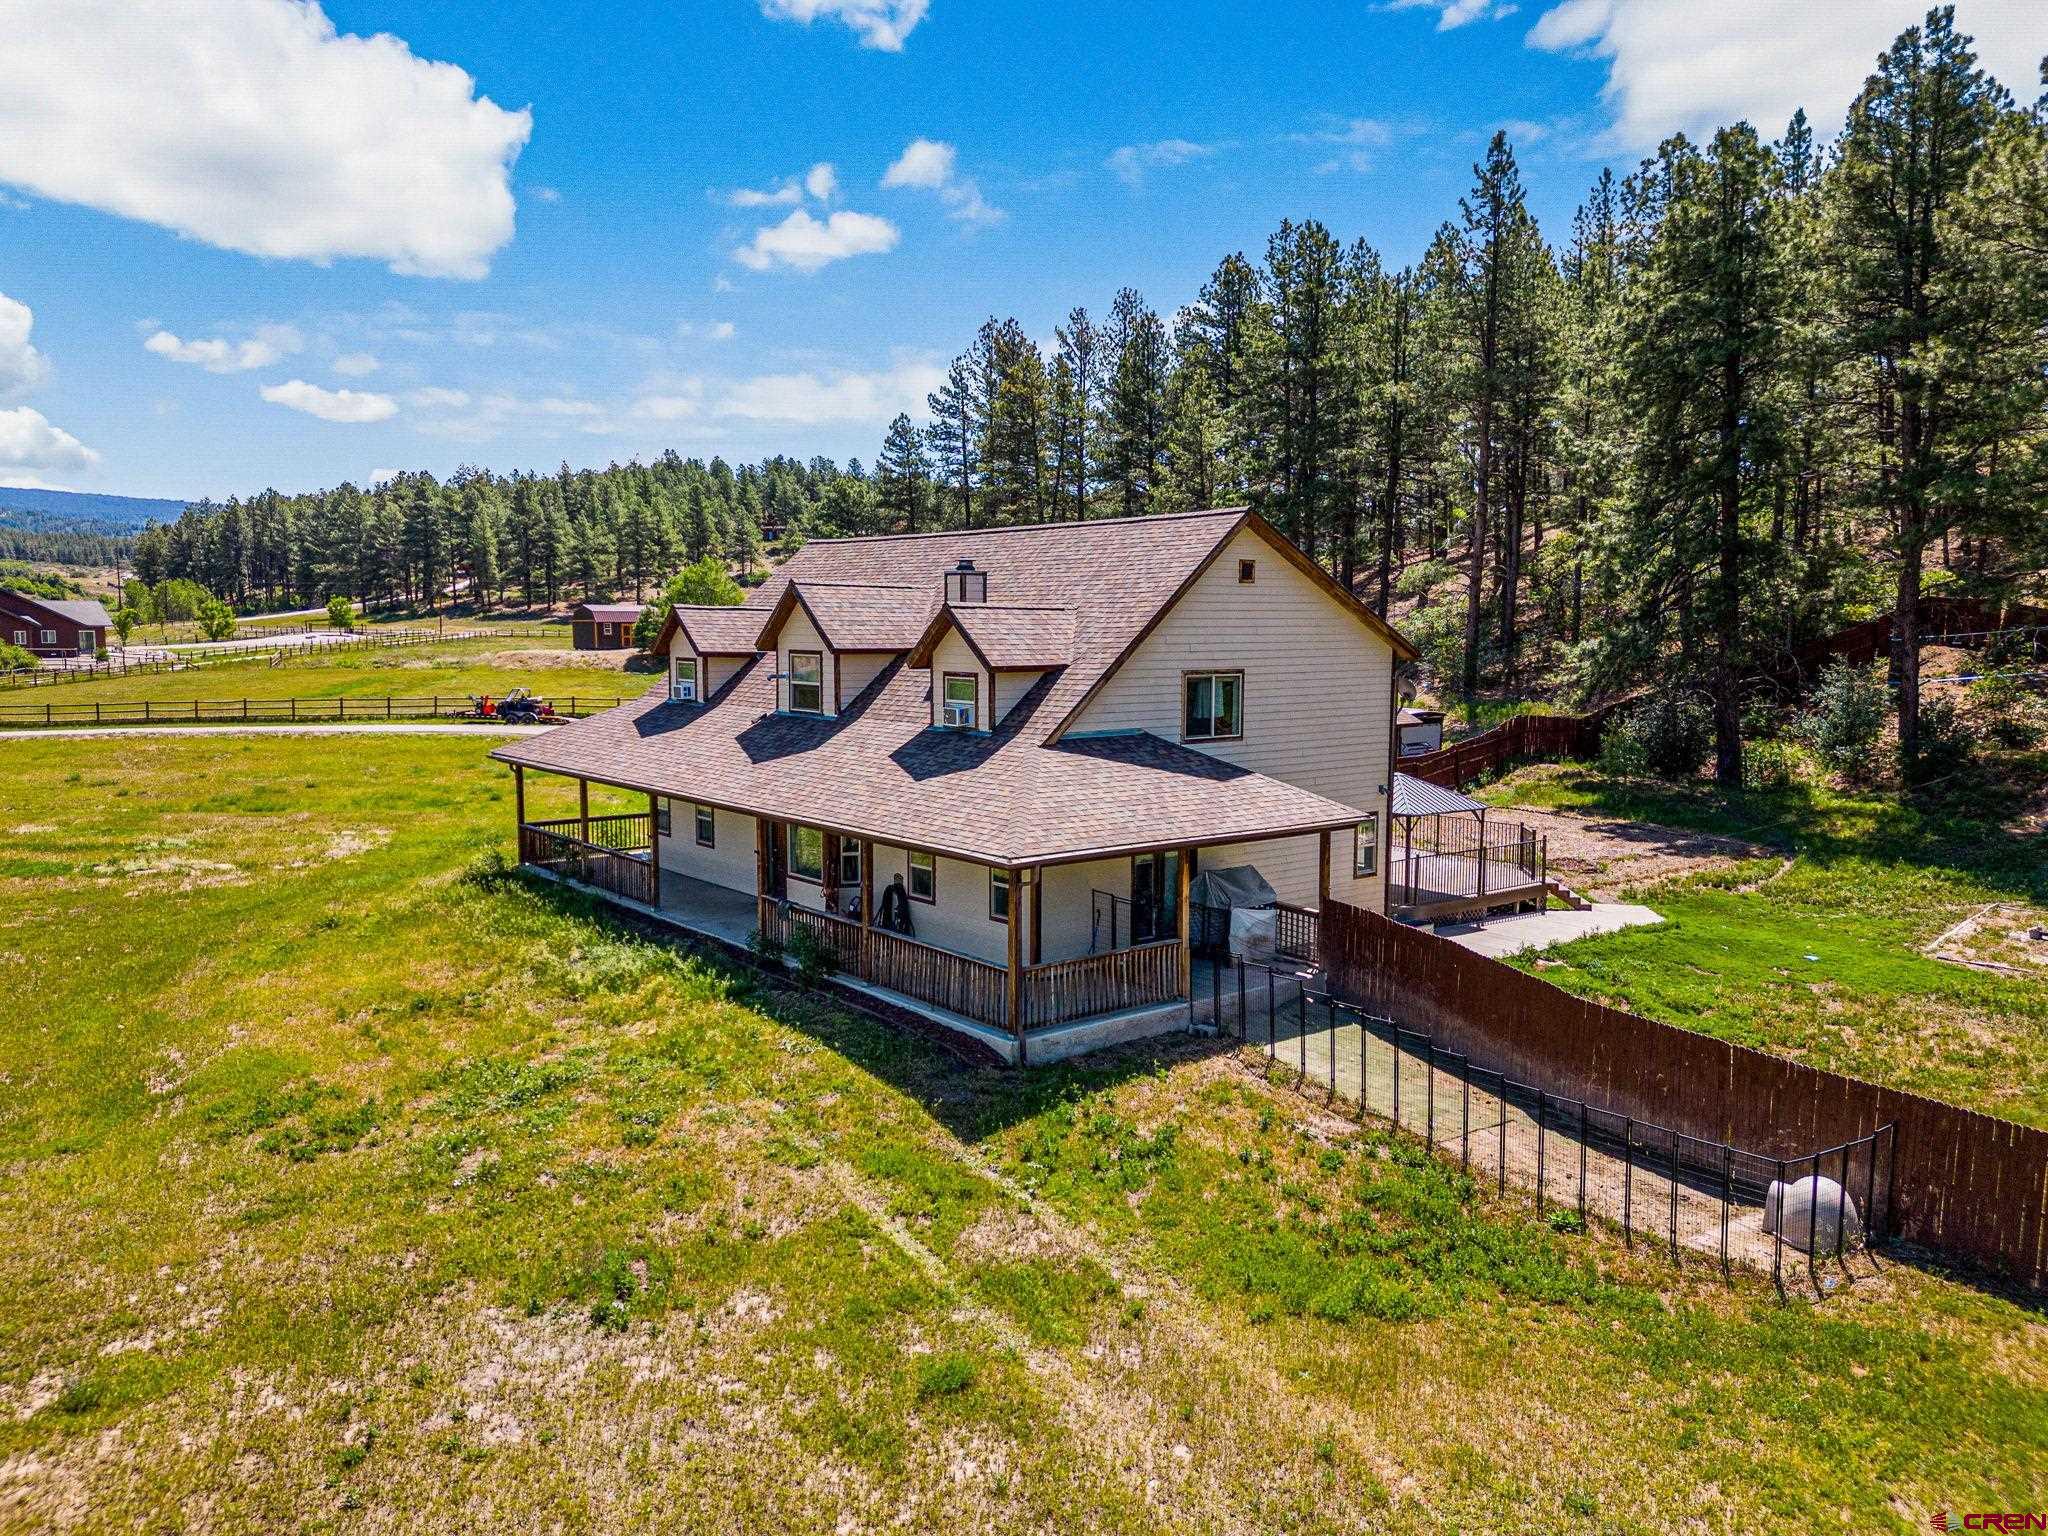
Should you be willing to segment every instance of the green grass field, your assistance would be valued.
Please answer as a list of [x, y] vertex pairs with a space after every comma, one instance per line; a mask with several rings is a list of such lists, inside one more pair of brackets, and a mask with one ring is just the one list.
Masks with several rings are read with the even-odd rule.
[[163, 672], [108, 676], [29, 689], [0, 690], [0, 703], [73, 705], [109, 702], [307, 698], [459, 697], [487, 693], [500, 697], [513, 686], [525, 685], [545, 697], [634, 698], [660, 680], [657, 672], [622, 670], [625, 652], [583, 653], [584, 663], [563, 645], [523, 640], [476, 640], [330, 654], [308, 653], [272, 666], [268, 658]]
[[1029, 1075], [962, 1066], [890, 1028], [638, 935], [565, 893], [504, 874], [511, 787], [467, 740], [148, 739], [0, 746], [10, 784], [0, 858], [0, 960], [14, 993], [0, 1046], [0, 1526], [11, 1529], [1172, 1531], [1925, 1529], [1932, 1510], [2031, 1508], [2048, 1476], [2048, 1333], [2037, 1310], [1899, 1262], [1814, 1306], [1628, 1253], [1606, 1236], [1559, 1233], [1399, 1139], [1353, 1127], [1215, 1050], [1184, 1042]]
[[[1969, 794], [1923, 808], [1801, 784], [1770, 793], [1723, 795], [1710, 787], [1612, 781], [1581, 765], [1526, 768], [1484, 792], [1490, 801], [1731, 834], [1781, 849], [1793, 863], [1780, 875], [1781, 858], [1752, 861], [1638, 893], [1668, 921], [1543, 951], [1543, 977], [1573, 992], [1818, 1066], [1939, 1097], [2032, 1125], [2048, 1127], [2048, 979], [2040, 973], [2000, 974], [1933, 959], [1921, 949], [1958, 921], [1994, 902], [2032, 910], [2048, 907], [2048, 835], [2009, 831], [2010, 804], [1994, 794]], [[1538, 957], [1524, 954], [1516, 963], [1535, 969]]]

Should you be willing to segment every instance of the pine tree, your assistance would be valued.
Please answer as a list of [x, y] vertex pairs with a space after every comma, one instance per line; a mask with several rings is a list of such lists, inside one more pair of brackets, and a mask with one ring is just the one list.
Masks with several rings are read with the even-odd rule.
[[877, 464], [878, 500], [891, 528], [909, 533], [917, 532], [931, 477], [931, 465], [920, 433], [906, 413], [899, 413], [892, 421]]
[[944, 384], [927, 398], [933, 420], [926, 436], [930, 452], [953, 508], [952, 522], [955, 527], [974, 527], [974, 485], [978, 468], [974, 383], [970, 360], [964, 356], [953, 361]]
[[1165, 329], [1158, 315], [1146, 306], [1137, 291], [1126, 287], [1117, 294], [1104, 338], [1111, 356], [1103, 418], [1108, 480], [1122, 516], [1145, 512], [1157, 488], [1164, 447], [1165, 399], [1169, 359]]

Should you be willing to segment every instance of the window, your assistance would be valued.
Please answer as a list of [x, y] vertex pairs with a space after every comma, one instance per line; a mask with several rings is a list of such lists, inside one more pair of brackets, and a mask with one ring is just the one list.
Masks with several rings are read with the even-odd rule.
[[663, 798], [657, 803], [655, 816], [658, 834], [666, 837], [671, 834], [672, 814], [671, 802]]
[[792, 877], [816, 883], [822, 883], [823, 865], [823, 835], [821, 830], [814, 827], [796, 825], [791, 827], [789, 849], [789, 873]]
[[978, 676], [971, 674], [949, 674], [944, 675], [942, 683], [942, 703], [941, 724], [947, 728], [976, 729], [978, 713]]
[[1256, 576], [1256, 561], [1251, 559], [1241, 559], [1238, 563], [1238, 580], [1240, 584], [1254, 584]]
[[29, 642], [29, 632], [25, 630], [15, 630], [14, 635], [14, 642], [17, 646], [26, 647]]
[[908, 855], [908, 889], [911, 899], [926, 902], [936, 902], [936, 880], [935, 857], [929, 853], [910, 851]]
[[1007, 923], [1010, 916], [1011, 877], [1008, 871], [992, 868], [990, 872], [989, 901], [989, 915], [992, 920]]
[[791, 712], [823, 713], [822, 653], [790, 651], [789, 656], [788, 679], [788, 706]]
[[1183, 739], [1188, 741], [1233, 739], [1242, 736], [1242, 671], [1211, 673], [1192, 673], [1184, 675], [1184, 708]]
[[711, 806], [697, 805], [694, 811], [694, 832], [696, 845], [710, 849], [715, 846], [715, 817]]
[[859, 890], [862, 884], [861, 857], [861, 845], [856, 839], [841, 838], [838, 850], [838, 884], [842, 890]]
[[79, 649], [89, 652], [98, 650], [96, 634], [90, 630], [80, 630], [79, 635]]
[[44, 629], [40, 631], [41, 637], [40, 643], [45, 646], [54, 646], [56, 642], [56, 632], [51, 629]]
[[678, 658], [673, 663], [670, 693], [671, 702], [688, 703], [696, 702], [698, 694], [697, 688], [696, 663], [694, 657], [687, 660]]
[[1369, 815], [1357, 825], [1355, 832], [1353, 873], [1356, 878], [1370, 877], [1377, 872], [1377, 857], [1379, 845], [1379, 817], [1377, 812]]

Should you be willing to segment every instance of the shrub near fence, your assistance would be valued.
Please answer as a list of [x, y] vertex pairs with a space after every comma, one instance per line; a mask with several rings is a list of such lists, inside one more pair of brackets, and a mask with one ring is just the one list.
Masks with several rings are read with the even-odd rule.
[[[1321, 927], [1322, 964], [1333, 995], [1426, 1032], [1445, 1048], [1487, 1061], [1515, 1079], [1710, 1141], [1734, 1143], [1767, 1157], [1800, 1157], [1812, 1149], [1853, 1143], [1892, 1123], [1896, 1128], [1889, 1152], [1887, 1222], [1891, 1234], [1991, 1267], [2037, 1289], [2048, 1287], [2048, 1132], [1779, 1058], [1573, 996], [1532, 975], [1359, 908], [1327, 902]], [[1851, 1167], [1846, 1184], [1861, 1189], [1866, 1171]]]

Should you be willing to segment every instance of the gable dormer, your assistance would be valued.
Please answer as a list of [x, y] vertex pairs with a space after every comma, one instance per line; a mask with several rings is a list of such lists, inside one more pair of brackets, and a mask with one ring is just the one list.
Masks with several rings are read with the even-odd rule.
[[772, 607], [757, 639], [758, 648], [776, 655], [777, 712], [832, 717], [856, 697], [892, 662], [912, 647], [923, 624], [927, 601], [918, 589], [905, 585], [802, 580], [788, 582]]
[[994, 730], [1043, 677], [1072, 663], [1075, 624], [1071, 610], [1052, 606], [990, 603], [984, 600], [952, 601], [958, 577], [980, 576], [980, 582], [966, 588], [986, 593], [986, 576], [964, 562], [946, 575], [949, 602], [933, 617], [907, 664], [930, 670], [933, 728]]
[[705, 703], [755, 657], [760, 612], [737, 606], [689, 606], [672, 608], [652, 648], [653, 654], [668, 658], [668, 691], [671, 702]]

